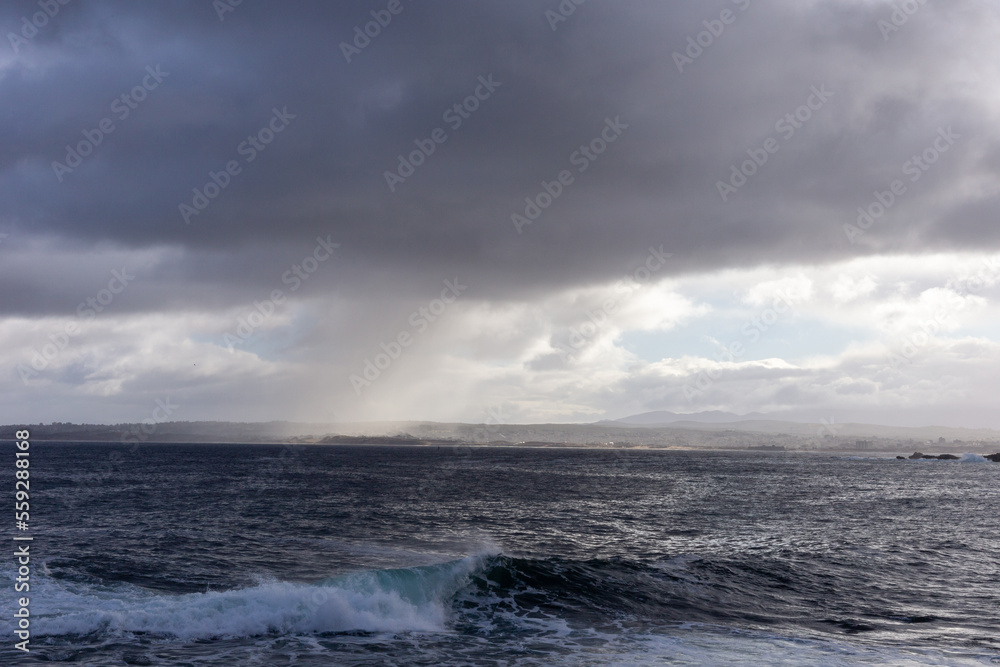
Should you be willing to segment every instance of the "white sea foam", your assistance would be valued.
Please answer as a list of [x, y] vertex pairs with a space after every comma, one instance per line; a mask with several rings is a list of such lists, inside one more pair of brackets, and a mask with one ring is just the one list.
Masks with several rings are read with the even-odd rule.
[[[145, 633], [184, 640], [226, 637], [239, 638], [294, 635], [300, 651], [321, 656], [330, 650], [309, 640], [310, 633], [360, 631], [374, 634], [355, 640], [381, 642], [388, 633], [416, 632], [439, 633], [447, 630], [449, 603], [460, 589], [459, 600], [471, 593], [466, 582], [488, 562], [476, 555], [443, 564], [394, 570], [374, 570], [349, 574], [313, 584], [269, 582], [238, 590], [177, 595], [160, 594], [130, 585], [104, 586], [66, 582], [41, 575], [33, 588], [33, 618], [38, 636]], [[550, 664], [655, 665], [669, 664], [768, 665], [820, 664], [834, 666], [863, 665], [945, 665], [958, 666], [988, 664], [988, 657], [974, 651], [950, 653], [929, 648], [864, 646], [838, 637], [824, 638], [769, 634], [695, 623], [679, 624], [652, 632], [578, 628], [556, 615], [516, 613], [514, 600], [489, 599], [489, 613], [478, 620], [479, 633], [493, 634], [497, 623], [532, 633], [534, 647], [551, 647]], [[244, 653], [244, 662], [259, 646], [252, 643], [228, 650]], [[439, 664], [463, 664], [455, 656], [440, 654]], [[442, 650], [431, 643], [426, 648], [431, 653]], [[679, 556], [676, 561], [685, 562], [694, 556]]]
[[315, 584], [271, 582], [236, 590], [175, 595], [159, 594], [133, 586], [102, 588], [47, 579], [36, 596], [33, 609], [38, 635], [84, 635], [94, 633], [146, 633], [189, 639], [216, 637], [246, 637], [270, 634], [359, 631], [376, 633], [419, 632], [439, 632], [445, 629], [450, 598], [482, 561], [475, 556], [440, 565], [394, 570], [367, 571], [337, 577]]
[[671, 632], [650, 633], [635, 637], [635, 645], [617, 655], [614, 650], [605, 652], [601, 665], [661, 665], [665, 664], [734, 666], [751, 665], [822, 665], [830, 667], [855, 667], [859, 665], [873, 665], [896, 667], [912, 667], [932, 665], [939, 667], [964, 667], [990, 664], [991, 655], [972, 651], [951, 653], [928, 648], [894, 646], [865, 646], [836, 637], [823, 639], [739, 631], [726, 628], [688, 624]]

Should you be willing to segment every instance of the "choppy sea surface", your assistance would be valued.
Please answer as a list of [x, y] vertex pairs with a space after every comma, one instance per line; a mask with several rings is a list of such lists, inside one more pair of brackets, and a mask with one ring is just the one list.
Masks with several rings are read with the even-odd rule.
[[[919, 461], [792, 453], [430, 447], [277, 446], [33, 443], [31, 462], [31, 653], [16, 651], [9, 612], [0, 621], [0, 664], [155, 665], [921, 665], [1000, 665], [1000, 465], [969, 455], [958, 461]], [[15, 561], [0, 558], [7, 611], [13, 610]], [[4, 466], [4, 484], [13, 503], [13, 470]], [[0, 456], [13, 461], [13, 447], [5, 443]]]

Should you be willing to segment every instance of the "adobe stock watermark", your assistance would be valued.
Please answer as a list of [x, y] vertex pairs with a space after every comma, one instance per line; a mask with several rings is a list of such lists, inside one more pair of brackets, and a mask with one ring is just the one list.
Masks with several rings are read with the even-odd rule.
[[[522, 234], [524, 227], [533, 224], [552, 203], [561, 196], [566, 189], [575, 182], [575, 177], [569, 169], [559, 172], [552, 182], [541, 181], [542, 190], [532, 197], [525, 197], [525, 206], [522, 214], [517, 212], [512, 213], [510, 218], [518, 235]], [[607, 150], [608, 146], [616, 141], [629, 126], [621, 121], [618, 115], [613, 120], [609, 117], [605, 119], [605, 125], [595, 138], [586, 144], [581, 145], [569, 155], [569, 163], [576, 168], [577, 173], [583, 173]]]
[[475, 425], [468, 434], [460, 430], [458, 434], [459, 440], [453, 444], [442, 445], [435, 447], [434, 454], [441, 454], [433, 468], [426, 469], [416, 485], [416, 496], [422, 500], [429, 494], [447, 488], [457, 475], [467, 471], [472, 462], [476, 448], [470, 445], [477, 443], [507, 442], [507, 439], [500, 430], [507, 421], [503, 415], [503, 405], [485, 407], [486, 418], [483, 423]]
[[[875, 222], [883, 217], [908, 191], [908, 185], [901, 179], [894, 179], [884, 191], [877, 190], [873, 192], [874, 201], [865, 206], [859, 206], [857, 210], [858, 214], [855, 225], [844, 224], [843, 228], [849, 242], [853, 244], [869, 230]], [[938, 127], [937, 135], [928, 147], [919, 154], [915, 154], [901, 166], [903, 176], [908, 176], [911, 183], [916, 183], [962, 136], [953, 132], [952, 127], [948, 125], [948, 129]]]
[[264, 466], [260, 474], [254, 476], [256, 486], [262, 487], [268, 483], [267, 481], [285, 473], [299, 473], [308, 471], [301, 459], [302, 448], [308, 446], [304, 444], [294, 444], [284, 443], [278, 457], [269, 461], [268, 465]]
[[98, 485], [119, 474], [125, 469], [126, 461], [125, 455], [133, 456], [139, 451], [140, 445], [150, 439], [158, 429], [159, 425], [169, 420], [180, 406], [171, 402], [170, 396], [155, 400], [151, 416], [138, 423], [128, 424], [126, 429], [120, 435], [120, 443], [129, 447], [125, 450], [113, 449], [108, 453], [108, 464], [96, 467], [98, 471], [93, 475], [88, 475], [79, 479], [79, 484]]
[[356, 395], [360, 396], [363, 389], [368, 387], [402, 355], [403, 351], [415, 342], [415, 338], [426, 331], [430, 325], [443, 315], [449, 305], [455, 302], [466, 289], [467, 285], [462, 285], [457, 277], [453, 280], [444, 279], [444, 287], [439, 296], [411, 313], [408, 319], [410, 329], [401, 330], [389, 343], [380, 342], [381, 352], [364, 360], [364, 368], [360, 374], [353, 374], [348, 377]]
[[901, 0], [892, 3], [893, 10], [888, 19], [880, 19], [875, 23], [879, 29], [884, 41], [888, 42], [891, 36], [898, 31], [926, 4], [927, 0]]
[[586, 0], [561, 0], [556, 9], [556, 10], [549, 9], [544, 12], [544, 16], [547, 20], [553, 32], [555, 32], [561, 23], [566, 22], [575, 12], [578, 7], [586, 2]]
[[168, 396], [163, 399], [156, 399], [151, 415], [138, 424], [134, 424], [120, 435], [120, 441], [124, 444], [133, 444], [132, 453], [139, 443], [144, 443], [157, 431], [158, 425], [167, 421], [180, 406], [171, 402], [171, 398]]
[[354, 36], [351, 43], [341, 41], [339, 47], [349, 65], [354, 57], [361, 54], [363, 50], [371, 44], [371, 40], [379, 36], [383, 30], [392, 22], [394, 16], [401, 14], [404, 8], [399, 0], [390, 0], [384, 9], [371, 11], [372, 21], [367, 22], [363, 25], [355, 25], [353, 32]]
[[[687, 45], [683, 52], [674, 50], [672, 57], [680, 73], [684, 73], [684, 67], [692, 64], [709, 48], [715, 44], [717, 39], [721, 37], [727, 27], [735, 23], [738, 14], [728, 8], [721, 11], [718, 18], [706, 19], [702, 23], [705, 29], [693, 36], [687, 35]], [[749, 8], [752, 0], [731, 0], [741, 12]]]
[[637, 452], [629, 449], [629, 444], [612, 441], [604, 444], [604, 448], [611, 453], [612, 459], [610, 463], [605, 466], [607, 471], [619, 476], [627, 476], [633, 473], [636, 466], [634, 459], [639, 455]]
[[501, 430], [508, 422], [503, 413], [503, 405], [498, 404], [484, 408], [485, 420], [480, 424], [476, 424], [466, 438], [460, 430], [459, 435], [461, 440], [454, 444], [440, 446], [435, 449], [444, 453], [439, 465], [437, 465], [420, 478], [416, 489], [417, 497], [422, 498], [432, 492], [446, 487], [457, 475], [467, 470], [473, 459], [475, 448], [469, 445], [475, 443], [486, 444], [500, 442], [504, 443], [509, 442]]
[[973, 275], [954, 277], [947, 282], [946, 286], [962, 296], [978, 293], [985, 288], [993, 286], [1000, 282], [1000, 256], [984, 258], [977, 270]]
[[507, 437], [502, 432], [502, 427], [509, 423], [503, 413], [503, 405], [497, 404], [498, 405], [488, 406], [483, 409], [486, 417], [483, 423], [477, 425], [472, 434], [471, 441], [479, 443], [489, 443], [499, 440], [506, 441]]
[[437, 447], [435, 454], [439, 452], [443, 454], [435, 467], [424, 471], [416, 485], [416, 496], [423, 501], [432, 493], [445, 489], [454, 480], [456, 475], [467, 469], [473, 455], [473, 448], [468, 444], [461, 442]]
[[[428, 138], [413, 140], [417, 148], [406, 155], [398, 154], [398, 163], [394, 171], [384, 170], [384, 177], [390, 192], [394, 193], [397, 187], [414, 174], [437, 149], [439, 145], [444, 144], [450, 136], [442, 127], [437, 127], [430, 132]], [[441, 118], [447, 123], [453, 132], [458, 130], [465, 120], [471, 119], [471, 114], [478, 110], [481, 103], [489, 99], [503, 83], [494, 80], [492, 73], [484, 77], [479, 75], [478, 83], [473, 93], [446, 109]]]
[[974, 295], [986, 287], [995, 285], [1000, 275], [1000, 262], [995, 258], [986, 258], [972, 276], [954, 277], [946, 281], [947, 308], [938, 309], [932, 317], [922, 321], [914, 329], [899, 337], [895, 343], [890, 345], [885, 357], [886, 365], [894, 370], [914, 362], [922, 350], [930, 344], [934, 335], [947, 325], [953, 316], [966, 308], [968, 304], [964, 297]]
[[841, 425], [835, 423], [835, 416], [831, 416], [828, 418], [820, 418], [820, 424], [817, 429], [817, 438], [823, 438], [828, 435], [831, 437], [836, 437], [838, 431], [841, 427]]
[[47, 25], [59, 12], [62, 6], [68, 5], [71, 0], [38, 0], [37, 4], [42, 10], [33, 14], [30, 18], [26, 15], [21, 17], [21, 27], [18, 33], [9, 31], [7, 37], [15, 55], [19, 53], [20, 48], [25, 45], [38, 34], [39, 30]]
[[[768, 163], [769, 159], [781, 150], [781, 142], [772, 136], [765, 139], [760, 148], [751, 148], [746, 151], [750, 158], [737, 165], [732, 165], [728, 182], [720, 180], [716, 183], [717, 190], [723, 202], [744, 187], [755, 174]], [[774, 131], [781, 136], [781, 140], [787, 142], [821, 109], [834, 94], [823, 84], [818, 87], [812, 86], [804, 104], [778, 119], [774, 126]]]
[[[287, 297], [282, 289], [275, 289], [262, 301], [254, 300], [252, 310], [244, 317], [238, 318], [237, 325], [232, 333], [226, 332], [223, 337], [223, 342], [229, 352], [233, 352], [235, 347], [247, 341], [257, 329], [273, 316], [279, 306], [285, 303]], [[317, 271], [320, 265], [328, 260], [336, 249], [340, 247], [340, 243], [333, 243], [329, 235], [325, 238], [317, 236], [316, 245], [310, 254], [281, 274], [281, 283], [289, 286], [289, 292], [295, 292]]]
[[[71, 339], [81, 333], [81, 328], [77, 320], [70, 320], [63, 328], [47, 335], [49, 342], [44, 344], [39, 351], [33, 347], [29, 349], [30, 367], [18, 363], [17, 372], [22, 381], [26, 386], [29, 380], [39, 376], [69, 345]], [[93, 320], [110, 305], [118, 294], [122, 293], [134, 278], [124, 266], [120, 271], [115, 269], [110, 272], [112, 277], [108, 282], [107, 287], [100, 290], [93, 296], [89, 296], [79, 303], [76, 311], [77, 317], [86, 321]]]
[[[885, 357], [887, 367], [895, 369], [913, 362], [920, 350], [930, 344], [933, 336], [945, 326], [953, 313], [946, 310], [937, 310], [931, 318], [926, 319], [919, 324], [917, 330], [909, 332], [900, 338], [895, 345], [891, 346]], [[962, 304], [953, 304], [957, 309], [961, 309]]]
[[[766, 332], [780, 320], [782, 316], [794, 309], [794, 302], [786, 293], [778, 291], [770, 307], [766, 308], [743, 325], [741, 332], [743, 339], [734, 341], [724, 347], [722, 351], [718, 353], [716, 360], [719, 364], [726, 363], [734, 363], [747, 352], [748, 346], [760, 340], [762, 333]], [[689, 403], [712, 387], [721, 376], [721, 371], [717, 366], [710, 369], [703, 369], [698, 374], [693, 385], [686, 383], [683, 388], [683, 393]]]
[[[231, 159], [217, 172], [209, 170], [208, 181], [200, 188], [194, 188], [191, 204], [179, 203], [179, 211], [185, 224], [190, 224], [191, 218], [198, 215], [210, 205], [243, 169], [243, 165], [238, 159]], [[245, 165], [251, 163], [274, 141], [276, 136], [287, 128], [291, 120], [298, 116], [288, 112], [286, 105], [280, 110], [276, 107], [272, 107], [272, 115], [265, 125], [255, 133], [250, 135], [236, 147], [237, 154], [243, 157]]]
[[243, 0], [213, 0], [212, 6], [215, 10], [220, 22], [224, 22], [227, 13], [233, 13], [239, 5], [241, 5]]
[[[586, 346], [589, 340], [594, 339], [603, 327], [607, 325], [616, 311], [620, 309], [626, 301], [650, 279], [654, 273], [666, 265], [666, 261], [673, 253], [665, 253], [662, 244], [659, 248], [649, 247], [649, 253], [642, 265], [618, 281], [614, 287], [614, 295], [604, 300], [599, 308], [587, 310], [585, 314], [588, 320], [575, 327], [570, 327], [570, 333], [568, 338], [569, 346], [572, 350], [579, 350]], [[570, 354], [571, 350], [556, 343], [555, 347], [565, 353]]]
[[[93, 153], [96, 148], [116, 129], [115, 120], [110, 115], [103, 118], [91, 129], [82, 130], [83, 138], [75, 145], [66, 144], [65, 162], [53, 161], [51, 165], [59, 182], [63, 181], [64, 176], [80, 166], [85, 158]], [[146, 74], [137, 85], [114, 99], [110, 105], [110, 110], [119, 122], [124, 121], [147, 98], [148, 93], [156, 89], [170, 73], [161, 70], [161, 65], [145, 67]]]

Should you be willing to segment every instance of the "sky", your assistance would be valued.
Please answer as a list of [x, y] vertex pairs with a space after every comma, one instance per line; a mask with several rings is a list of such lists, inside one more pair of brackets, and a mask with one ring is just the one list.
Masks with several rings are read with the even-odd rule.
[[674, 2], [577, 0], [285, 2], [206, 0], [166, 2], [15, 0], [0, 6], [0, 364], [0, 422], [195, 420], [348, 422], [409, 419], [498, 423], [589, 422], [656, 410], [756, 412], [837, 421], [1000, 428], [996, 397], [1000, 375], [1000, 43], [1000, 5], [990, 0], [725, 0]]

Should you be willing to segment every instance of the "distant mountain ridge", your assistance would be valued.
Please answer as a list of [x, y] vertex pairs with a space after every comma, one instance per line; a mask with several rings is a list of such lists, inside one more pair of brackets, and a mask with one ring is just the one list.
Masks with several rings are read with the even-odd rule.
[[[725, 448], [778, 445], [790, 448], [860, 447], [858, 441], [877, 440], [862, 446], [902, 447], [911, 451], [940, 451], [945, 445], [965, 451], [992, 453], [1000, 443], [1000, 430], [943, 426], [893, 426], [842, 420], [782, 421], [776, 412], [763, 419], [761, 413], [740, 415], [722, 411], [710, 411], [692, 414], [656, 412], [596, 423], [501, 424], [447, 423], [417, 421], [334, 423], [301, 423], [280, 421], [250, 423], [212, 422], [164, 422], [156, 424], [128, 423], [108, 425], [67, 423], [0, 425], [0, 440], [13, 440], [16, 430], [29, 428], [33, 441], [98, 442], [134, 446], [146, 443], [175, 443], [370, 444], [374, 443], [440, 445], [446, 441], [504, 445], [541, 443], [630, 446], [635, 445]], [[662, 419], [675, 421], [657, 424]]]
[[637, 414], [615, 420], [606, 420], [597, 423], [615, 423], [633, 425], [651, 426], [681, 422], [716, 423], [725, 423], [774, 418], [763, 413], [751, 413], [744, 415], [716, 410], [693, 413], [677, 413], [663, 410]]
[[676, 427], [686, 425], [696, 428], [711, 424], [739, 424], [755, 430], [765, 421], [773, 427], [780, 423], [789, 424], [794, 432], [803, 424], [831, 426], [833, 431], [846, 424], [907, 428], [940, 427], [962, 429], [1000, 429], [1000, 420], [964, 419], [962, 414], [950, 414], [948, 410], [911, 410], [873, 406], [865, 409], [789, 409], [765, 413], [755, 412], [744, 414], [715, 410], [686, 413], [678, 413], [666, 410], [646, 412], [611, 420], [598, 421], [595, 425], [648, 428], [663, 426]]

